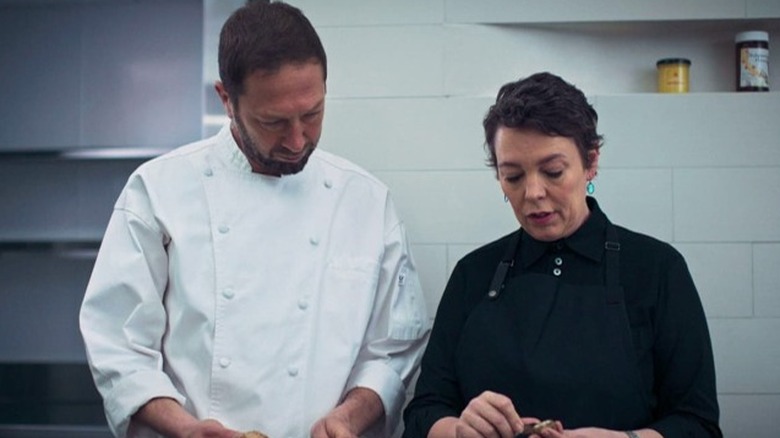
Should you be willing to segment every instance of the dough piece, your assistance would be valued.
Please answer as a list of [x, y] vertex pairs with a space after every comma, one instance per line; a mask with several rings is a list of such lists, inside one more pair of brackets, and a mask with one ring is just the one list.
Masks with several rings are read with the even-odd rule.
[[555, 421], [551, 420], [545, 420], [538, 423], [533, 424], [532, 427], [532, 431], [537, 434], [540, 432], [544, 429], [553, 425]]
[[268, 438], [266, 435], [261, 433], [257, 431], [251, 431], [241, 434], [241, 438]]

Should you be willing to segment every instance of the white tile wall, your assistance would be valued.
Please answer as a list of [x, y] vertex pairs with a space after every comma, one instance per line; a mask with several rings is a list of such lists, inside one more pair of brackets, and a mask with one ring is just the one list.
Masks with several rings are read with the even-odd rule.
[[[620, 167], [712, 167], [735, 166], [780, 166], [780, 147], [776, 147], [780, 132], [777, 116], [780, 112], [780, 103], [774, 94], [702, 93], [683, 96], [656, 94], [631, 94], [598, 96], [594, 99], [600, 118], [600, 126], [606, 142], [602, 164]], [[691, 113], [700, 117], [690, 118]]]
[[687, 242], [721, 242], [780, 241], [780, 166], [764, 167], [734, 168], [728, 167], [674, 170], [674, 197], [673, 204], [675, 220], [675, 240]]
[[[710, 322], [715, 353], [723, 426], [726, 436], [774, 437], [774, 419], [780, 408], [780, 248], [780, 102], [776, 94], [733, 94], [733, 36], [744, 26], [739, 22], [676, 20], [744, 16], [773, 18], [755, 23], [769, 31], [772, 42], [780, 35], [780, 0], [716, 0], [703, 9], [699, 0], [667, 1], [644, 4], [604, 0], [586, 9], [575, 0], [551, 0], [544, 9], [516, 0], [399, 2], [392, 7], [355, 0], [337, 0], [330, 4], [303, 0], [294, 3], [307, 10], [323, 36], [330, 59], [329, 98], [322, 147], [358, 162], [388, 184], [409, 232], [432, 316], [454, 264], [468, 252], [515, 229], [517, 224], [484, 160], [481, 120], [501, 84], [543, 69], [552, 71], [582, 87], [597, 108], [605, 142], [595, 196], [614, 222], [672, 243], [686, 257]], [[655, 94], [655, 60], [673, 55], [691, 58], [691, 94], [684, 96]], [[669, 24], [609, 22], [640, 14], [651, 20], [674, 18]], [[770, 58], [771, 83], [780, 83], [780, 56]], [[484, 25], [478, 21], [510, 22], [521, 20], [532, 24]]]
[[726, 317], [754, 317], [754, 300], [752, 282], [753, 278], [752, 265], [752, 248], [748, 243], [732, 244], [685, 244], [681, 243], [675, 245], [685, 258], [700, 295], [706, 314], [709, 318]]
[[518, 22], [596, 21], [619, 20], [654, 19], [658, 20], [671, 19], [677, 20], [689, 18], [728, 18], [745, 15], [745, 0], [708, 0], [708, 7], [703, 9], [699, 0], [656, 0], [652, 3], [644, 2], [625, 2], [621, 0], [608, 0], [584, 2], [573, 0], [559, 0], [551, 2], [553, 6], [540, 8], [535, 0], [491, 0], [476, 2], [472, 0], [447, 0], [447, 19], [462, 22]]
[[319, 28], [334, 26], [375, 26], [420, 24], [441, 23], [444, 18], [444, 0], [396, 0], [389, 2], [382, 0], [330, 0], [326, 2], [319, 0], [300, 0], [293, 3], [303, 10], [315, 26]]
[[413, 256], [415, 260], [423, 290], [425, 291], [426, 305], [429, 317], [432, 320], [434, 316], [445, 284], [448, 276], [447, 265], [447, 247], [444, 245], [412, 245]]
[[491, 171], [486, 169], [478, 171], [431, 171], [409, 172], [374, 172], [377, 176], [388, 184], [394, 195], [399, 212], [408, 225], [409, 237], [414, 243], [485, 243], [518, 228], [510, 206], [503, 201], [503, 194]]
[[721, 414], [721, 421], [724, 437], [742, 437], [750, 435], [745, 431], [761, 431], [757, 433], [753, 433], [752, 436], [771, 437], [775, 435], [775, 431], [771, 430], [768, 419], [774, 419], [780, 411], [780, 395], [748, 395], [720, 394], [719, 399]]
[[[780, 101], [776, 94], [733, 94], [733, 36], [745, 26], [739, 21], [707, 20], [740, 17], [772, 18], [749, 24], [769, 31], [771, 42], [780, 36], [780, 0], [667, 0], [629, 4], [616, 0], [583, 3], [575, 0], [549, 0], [543, 8], [528, 0], [447, 0], [382, 2], [378, 0], [292, 1], [307, 13], [321, 33], [329, 55], [328, 108], [321, 146], [358, 162], [386, 182], [407, 225], [432, 316], [454, 264], [469, 251], [516, 228], [516, 222], [484, 160], [481, 120], [501, 84], [540, 70], [550, 70], [577, 84], [589, 95], [600, 114], [600, 128], [606, 139], [595, 195], [614, 222], [670, 242], [685, 255], [709, 318], [716, 360], [723, 429], [727, 436], [775, 437], [775, 418], [780, 409], [780, 220]], [[655, 60], [673, 55], [691, 58], [691, 95], [655, 95]], [[780, 56], [770, 56], [770, 83], [780, 83]], [[672, 19], [666, 26], [653, 20]], [[621, 19], [638, 19], [627, 26]]]
[[780, 394], [780, 374], [778, 366], [780, 362], [780, 342], [777, 342], [777, 335], [780, 331], [780, 318], [713, 318], [709, 323], [713, 343], [719, 392], [729, 394]]
[[[611, 221], [631, 229], [637, 230], [663, 240], [670, 240], [673, 234], [672, 183], [671, 171], [667, 169], [649, 169], [643, 168], [629, 169], [623, 168], [613, 169], [603, 165], [594, 181], [596, 188], [594, 195], [599, 201], [600, 205], [609, 216]], [[605, 159], [612, 151], [612, 147], [605, 146], [602, 155]]]
[[426, 25], [405, 25], [399, 26], [340, 27], [324, 27], [319, 30], [320, 37], [327, 48], [328, 64], [328, 95], [333, 98], [346, 97], [389, 97], [436, 96], [442, 95], [443, 85], [443, 77], [442, 48], [444, 32], [442, 26]]
[[[499, 86], [506, 82], [539, 71], [548, 70], [561, 75], [591, 94], [640, 93], [654, 93], [657, 85], [656, 63], [658, 59], [672, 57], [688, 57], [692, 62], [690, 69], [690, 87], [692, 92], [729, 92], [734, 90], [734, 34], [744, 29], [744, 25], [730, 24], [723, 28], [714, 27], [711, 22], [697, 21], [682, 24], [678, 22], [643, 24], [588, 23], [532, 25], [525, 24], [495, 25], [465, 25], [457, 24], [445, 25], [445, 90], [448, 95], [471, 95], [494, 96]], [[769, 57], [770, 72], [777, 71], [780, 75], [780, 57]], [[772, 22], [765, 27], [772, 35], [780, 31], [780, 24]], [[481, 8], [482, 3], [473, 2]]]
[[753, 266], [753, 276], [755, 295], [755, 315], [761, 317], [767, 317], [780, 318], [780, 243], [763, 244], [759, 243], [753, 245], [753, 252], [752, 256]]
[[[350, 159], [373, 171], [384, 170], [437, 170], [466, 169], [486, 170], [481, 121], [491, 99], [469, 98], [440, 98], [330, 99], [327, 104], [321, 147]], [[387, 152], [378, 155], [378, 150]]]

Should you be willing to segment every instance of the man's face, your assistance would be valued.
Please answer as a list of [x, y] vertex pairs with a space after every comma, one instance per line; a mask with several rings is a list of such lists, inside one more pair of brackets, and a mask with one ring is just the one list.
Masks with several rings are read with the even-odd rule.
[[325, 85], [322, 66], [315, 62], [284, 64], [278, 71], [270, 72], [259, 70], [247, 76], [244, 83], [244, 93], [240, 95], [237, 102], [232, 102], [220, 82], [216, 87], [228, 115], [232, 119], [231, 130], [237, 143], [247, 158], [254, 172], [275, 176], [294, 174], [302, 170], [316, 147], [321, 134], [325, 100]]

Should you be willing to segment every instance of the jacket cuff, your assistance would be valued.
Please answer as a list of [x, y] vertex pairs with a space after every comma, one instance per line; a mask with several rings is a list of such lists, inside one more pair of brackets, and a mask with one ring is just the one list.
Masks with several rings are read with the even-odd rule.
[[113, 434], [119, 438], [126, 437], [131, 417], [142, 407], [153, 398], [171, 398], [183, 405], [187, 400], [173, 385], [169, 378], [164, 373], [157, 371], [139, 371], [130, 375], [124, 376], [121, 383], [107, 391], [104, 403], [108, 424]]
[[384, 420], [384, 426], [379, 429], [378, 424], [371, 428], [372, 431], [377, 431], [379, 436], [392, 436], [400, 420], [400, 411], [405, 401], [405, 388], [399, 375], [390, 367], [379, 361], [371, 361], [359, 365], [354, 368], [346, 384], [344, 394], [357, 387], [367, 388], [375, 392], [382, 401], [385, 413]]

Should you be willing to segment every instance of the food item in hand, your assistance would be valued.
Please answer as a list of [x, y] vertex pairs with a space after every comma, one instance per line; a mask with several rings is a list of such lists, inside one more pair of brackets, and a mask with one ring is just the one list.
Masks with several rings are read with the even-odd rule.
[[261, 433], [257, 431], [248, 431], [250, 432], [243, 433], [240, 438], [268, 438], [266, 435]]
[[552, 427], [556, 424], [554, 420], [549, 419], [536, 423], [526, 424], [523, 429], [521, 433], [517, 435], [517, 438], [524, 438], [529, 437], [533, 435], [537, 435], [544, 429], [548, 427]]
[[542, 431], [542, 430], [546, 428], [554, 425], [554, 420], [552, 420], [548, 419], [531, 425], [530, 424], [532, 433], [538, 433]]

